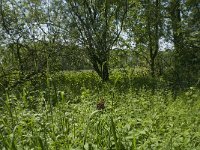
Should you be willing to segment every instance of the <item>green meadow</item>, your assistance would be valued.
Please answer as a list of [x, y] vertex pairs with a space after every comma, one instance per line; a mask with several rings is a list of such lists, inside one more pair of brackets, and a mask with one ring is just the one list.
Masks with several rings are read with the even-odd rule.
[[[84, 149], [87, 150], [124, 150], [141, 150], [153, 149], [174, 150], [196, 150], [200, 149], [200, 93], [198, 88], [191, 87], [174, 95], [173, 91], [167, 89], [167, 85], [161, 80], [154, 80], [142, 75], [146, 74], [141, 71], [134, 72], [135, 75], [130, 77], [131, 71], [125, 72], [114, 70], [111, 75], [109, 82], [104, 83], [100, 79], [93, 71], [72, 72], [61, 72], [43, 77], [41, 77], [33, 82], [29, 81], [13, 90], [9, 90], [4, 93], [1, 99], [1, 103], [0, 112], [1, 116], [0, 121], [0, 149], [4, 150], [8, 149], [19, 150], [23, 149], [28, 150], [32, 149], [37, 150], [55, 149], [72, 150]], [[99, 103], [102, 103], [103, 107], [98, 107]]]

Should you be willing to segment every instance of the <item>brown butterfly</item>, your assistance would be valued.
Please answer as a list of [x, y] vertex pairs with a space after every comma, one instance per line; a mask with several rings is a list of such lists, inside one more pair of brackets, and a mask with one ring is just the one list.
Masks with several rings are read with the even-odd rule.
[[101, 98], [97, 103], [96, 108], [98, 109], [96, 110], [101, 110], [105, 109], [105, 102], [103, 98]]

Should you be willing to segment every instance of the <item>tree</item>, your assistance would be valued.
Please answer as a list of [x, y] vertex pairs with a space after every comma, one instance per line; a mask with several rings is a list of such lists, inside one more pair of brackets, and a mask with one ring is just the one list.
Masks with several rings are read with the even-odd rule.
[[87, 55], [94, 69], [102, 79], [104, 81], [109, 81], [109, 59], [110, 51], [114, 45], [117, 41], [123, 28], [124, 23], [128, 9], [128, 0], [122, 1], [112, 1], [106, 0], [100, 1], [96, 0], [92, 1], [88, 0], [80, 0], [72, 1], [67, 1], [69, 9], [70, 14], [72, 18], [72, 22], [75, 26], [80, 36], [80, 44], [85, 47]]
[[199, 66], [200, 60], [199, 44], [198, 37], [200, 33], [199, 32], [199, 23], [200, 23], [198, 18], [197, 15], [200, 11], [198, 6], [199, 6], [198, 2], [194, 1], [189, 1], [185, 3], [180, 0], [172, 0], [170, 1], [169, 12], [171, 21], [171, 25], [173, 33], [174, 53], [175, 53], [174, 58], [174, 66], [175, 84], [180, 86], [182, 87], [191, 85], [197, 82], [200, 72], [197, 70], [200, 70], [200, 64]]
[[156, 0], [155, 3], [148, 0], [147, 0], [146, 7], [146, 27], [148, 38], [148, 47], [150, 58], [150, 62], [151, 74], [153, 78], [155, 75], [155, 60], [158, 54], [159, 48], [159, 40], [161, 36], [160, 26], [161, 22], [161, 4], [160, 0]]
[[[42, 41], [41, 27], [42, 22], [44, 22], [46, 17], [45, 16], [45, 10], [42, 9], [42, 3], [39, 1], [30, 1], [22, 0], [24, 1], [10, 0], [6, 0], [8, 1], [1, 0], [0, 10], [0, 14], [1, 20], [0, 19], [2, 37], [5, 37], [0, 41], [1, 47], [3, 44], [3, 48], [5, 51], [4, 56], [3, 67], [9, 61], [10, 68], [5, 68], [6, 72], [6, 76], [8, 76], [14, 72], [19, 74], [19, 81], [25, 79], [23, 78], [29, 79], [26, 77], [31, 77], [44, 69], [41, 69], [39, 72], [38, 68], [41, 56], [44, 56], [43, 51], [44, 47], [41, 47], [42, 49], [36, 46], [38, 41]], [[18, 76], [15, 74], [16, 80], [17, 80]], [[44, 67], [45, 64], [41, 65]], [[41, 58], [44, 60], [44, 57]], [[4, 78], [8, 77], [3, 76]], [[18, 83], [20, 82], [15, 82]]]
[[159, 50], [159, 40], [161, 39], [163, 31], [163, 27], [162, 29], [163, 23], [162, 4], [160, 0], [151, 1], [149, 0], [146, 0], [135, 3], [135, 7], [128, 12], [130, 12], [128, 16], [130, 18], [126, 26], [129, 37], [129, 38], [133, 39], [131, 43], [135, 43], [135, 47], [134, 50], [135, 54], [139, 56], [144, 58], [149, 66], [152, 78], [153, 77], [155, 76], [156, 68], [156, 60]]

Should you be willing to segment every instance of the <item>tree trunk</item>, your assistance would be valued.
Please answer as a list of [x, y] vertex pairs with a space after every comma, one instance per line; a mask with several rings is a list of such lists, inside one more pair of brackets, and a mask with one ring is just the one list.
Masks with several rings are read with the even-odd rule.
[[106, 62], [102, 63], [101, 62], [97, 62], [97, 60], [96, 60], [92, 62], [93, 67], [95, 71], [96, 71], [99, 76], [100, 78], [101, 76], [102, 81], [105, 82], [109, 80], [109, 71], [108, 64]]
[[154, 59], [151, 59], [151, 63], [150, 61], [151, 65], [150, 63], [151, 71], [151, 75], [154, 79], [155, 75], [155, 64]]
[[104, 82], [108, 81], [109, 79], [109, 73], [108, 64], [106, 63], [104, 63], [102, 67], [102, 76], [101, 77]]
[[184, 69], [182, 69], [186, 66], [180, 64], [182, 61], [186, 61], [185, 60], [181, 60], [182, 56], [183, 55], [184, 55], [183, 49], [184, 51], [183, 45], [184, 47], [183, 40], [183, 36], [181, 30], [181, 18], [180, 1], [178, 0], [171, 0], [170, 7], [170, 12], [171, 22], [173, 34], [173, 41], [175, 50], [174, 65], [175, 70], [174, 71], [174, 79], [175, 79], [174, 83], [175, 89], [180, 87], [183, 79], [181, 79], [181, 75], [185, 74]]
[[24, 73], [22, 60], [20, 50], [21, 47], [19, 45], [17, 40], [17, 46], [16, 44], [17, 48], [16, 46], [17, 54], [17, 58], [19, 65], [19, 71], [20, 79], [22, 77], [23, 73]]
[[[148, 11], [146, 15], [148, 16], [147, 19], [147, 29], [148, 39], [149, 41], [148, 46], [150, 58], [150, 63], [151, 75], [154, 79], [155, 75], [155, 63], [156, 59], [159, 49], [159, 37], [160, 39], [159, 33], [159, 29], [160, 17], [159, 13], [160, 1], [158, 0], [156, 0], [155, 12], [153, 11], [149, 8], [147, 8]], [[153, 12], [154, 15], [155, 13], [155, 18], [151, 18]], [[151, 7], [150, 4], [151, 4], [149, 0], [148, 2], [149, 6], [147, 7]], [[153, 22], [152, 24], [152, 19], [154, 19], [155, 25]]]
[[176, 0], [172, 0], [171, 3], [171, 7], [170, 5], [171, 9], [170, 14], [171, 14], [172, 26], [173, 33], [174, 43], [175, 49], [177, 53], [180, 53], [181, 49], [181, 48], [183, 45], [182, 40], [183, 42], [183, 38], [181, 30], [181, 17], [180, 6], [180, 2]]

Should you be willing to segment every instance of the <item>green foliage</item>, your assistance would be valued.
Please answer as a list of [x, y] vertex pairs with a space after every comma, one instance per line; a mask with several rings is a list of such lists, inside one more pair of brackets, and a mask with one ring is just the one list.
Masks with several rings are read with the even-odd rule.
[[[121, 1], [117, 0], [75, 0], [51, 1], [29, 0], [0, 0], [0, 118], [0, 149], [4, 150], [33, 149], [39, 150], [64, 149], [106, 150], [145, 149], [181, 149], [196, 150], [200, 149], [200, 100], [199, 85], [200, 81], [199, 26], [199, 3], [195, 1], [189, 1], [185, 2], [172, 0], [168, 2], [157, 0], [153, 1], [125, 0]], [[89, 70], [93, 67], [94, 71]]]
[[[175, 101], [171, 91], [162, 89], [155, 90], [153, 95], [151, 90], [144, 87], [136, 90], [132, 88], [126, 87], [127, 91], [122, 91], [117, 87], [127, 82], [118, 82], [124, 79], [124, 75], [116, 71], [112, 76], [112, 82], [108, 83], [102, 83], [97, 74], [90, 72], [69, 72], [52, 75], [48, 78], [46, 88], [33, 91], [30, 84], [24, 85], [20, 94], [9, 91], [0, 100], [0, 112], [1, 116], [0, 121], [0, 149], [83, 149], [87, 150], [94, 149], [158, 149], [200, 149], [199, 141], [200, 127], [199, 113], [200, 107], [199, 96], [199, 89], [192, 87], [186, 91], [177, 96]], [[101, 110], [97, 110], [96, 106], [99, 99], [104, 99], [105, 103], [105, 108]]]

